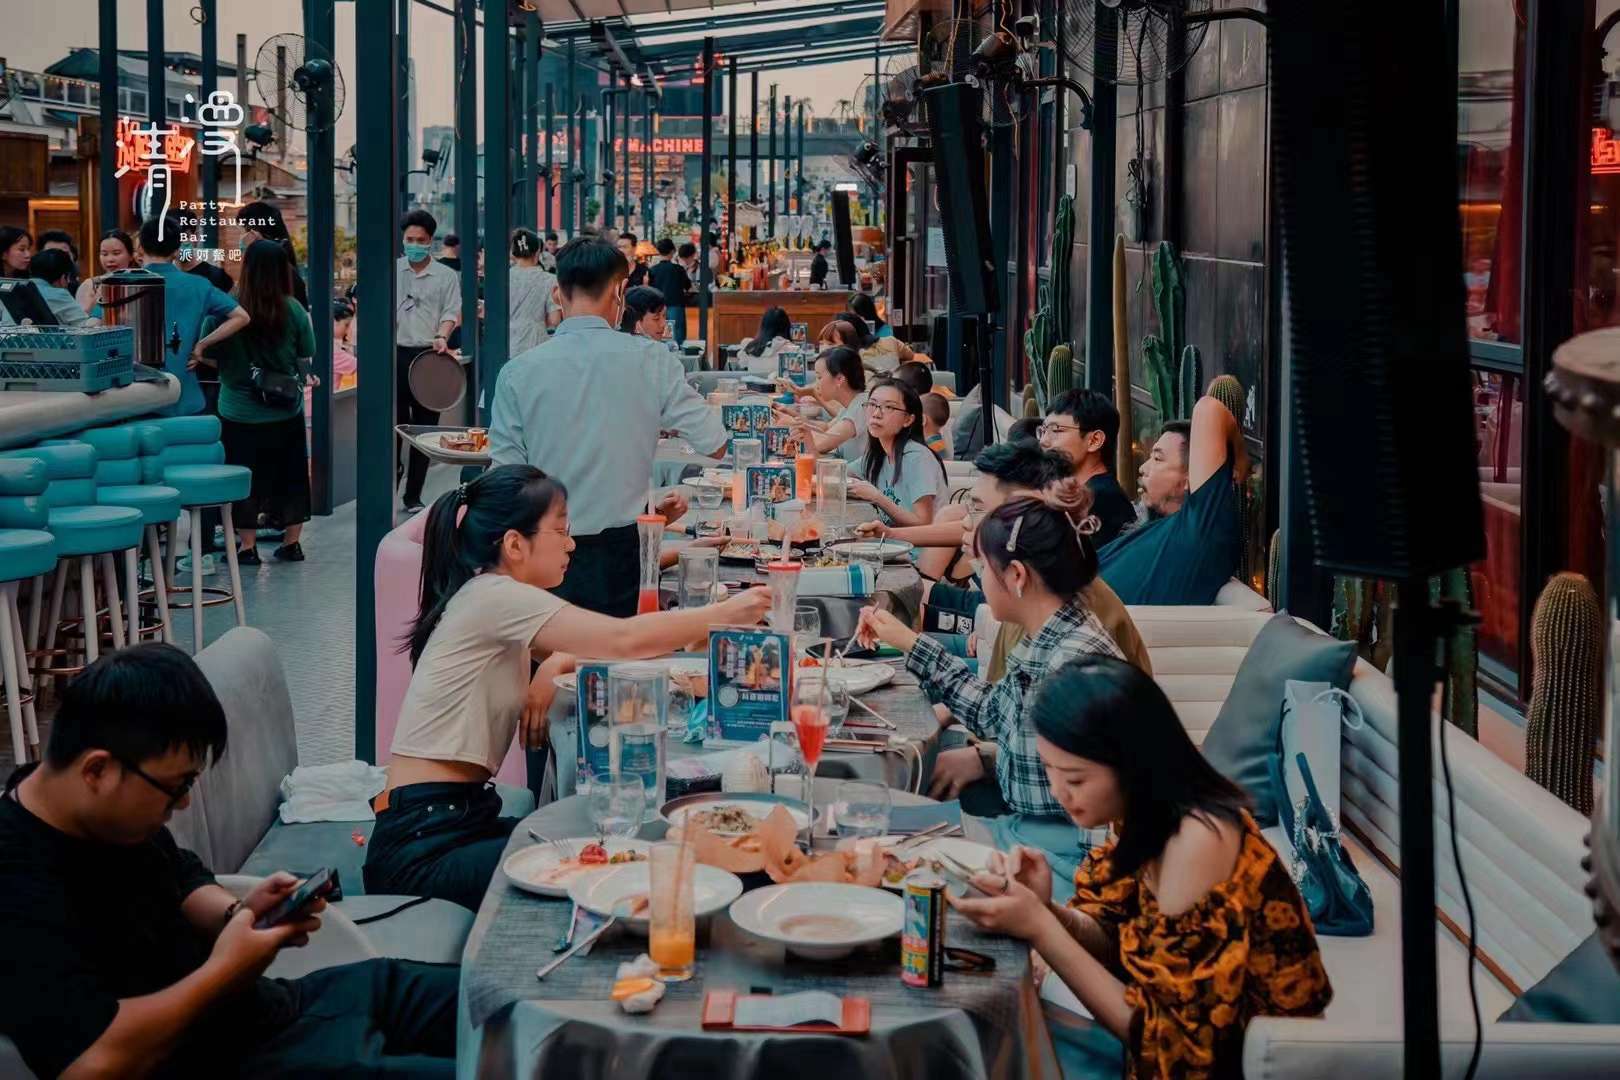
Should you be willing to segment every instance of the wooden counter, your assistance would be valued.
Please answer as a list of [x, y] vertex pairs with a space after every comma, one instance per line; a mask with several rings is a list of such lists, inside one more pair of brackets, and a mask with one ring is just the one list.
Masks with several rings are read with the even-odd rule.
[[[711, 365], [715, 363], [721, 345], [735, 345], [755, 335], [763, 312], [770, 307], [781, 307], [787, 311], [790, 321], [806, 323], [809, 340], [814, 341], [822, 326], [844, 310], [852, 293], [847, 290], [767, 290], [763, 291], [721, 290], [712, 294], [714, 305], [710, 312], [711, 325], [707, 340], [707, 355]], [[696, 306], [688, 309], [689, 315], [696, 316]]]

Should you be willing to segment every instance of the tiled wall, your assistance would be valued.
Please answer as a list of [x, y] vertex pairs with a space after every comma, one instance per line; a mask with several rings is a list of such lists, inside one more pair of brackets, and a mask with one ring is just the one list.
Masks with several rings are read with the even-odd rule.
[[[1183, 170], [1178, 182], [1183, 198], [1183, 280], [1187, 295], [1187, 338], [1201, 349], [1204, 383], [1221, 373], [1234, 374], [1253, 394], [1249, 433], [1258, 437], [1264, 429], [1264, 371], [1267, 214], [1268, 92], [1265, 30], [1249, 20], [1210, 24], [1204, 41], [1186, 68], [1183, 119]], [[1137, 431], [1156, 429], [1158, 422], [1142, 383], [1141, 339], [1157, 330], [1157, 316], [1145, 271], [1164, 232], [1164, 85], [1143, 88], [1141, 157], [1145, 158], [1151, 196], [1140, 240], [1130, 236], [1123, 201], [1128, 190], [1128, 164], [1137, 153], [1137, 88], [1119, 87], [1116, 170], [1117, 230], [1127, 232], [1131, 370], [1137, 390]], [[1086, 326], [1091, 142], [1088, 132], [1072, 132], [1077, 173], [1073, 303], [1076, 344], [1083, 350]], [[1219, 6], [1264, 6], [1251, 1], [1219, 0]]]

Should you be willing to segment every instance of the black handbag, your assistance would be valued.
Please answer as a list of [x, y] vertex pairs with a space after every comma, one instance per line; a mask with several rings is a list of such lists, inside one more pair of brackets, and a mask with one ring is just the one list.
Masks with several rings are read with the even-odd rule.
[[290, 409], [301, 403], [303, 394], [303, 381], [297, 376], [274, 371], [255, 365], [250, 368], [251, 396], [259, 403], [269, 408], [280, 409]]

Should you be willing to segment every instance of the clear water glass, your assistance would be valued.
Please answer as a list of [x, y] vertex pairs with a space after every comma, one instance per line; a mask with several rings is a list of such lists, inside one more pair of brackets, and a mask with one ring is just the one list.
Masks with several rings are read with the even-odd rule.
[[857, 838], [879, 837], [887, 834], [890, 822], [891, 800], [889, 789], [880, 783], [854, 780], [841, 782], [837, 791], [835, 815], [840, 838]]
[[599, 842], [611, 837], [633, 837], [639, 831], [646, 805], [646, 789], [640, 775], [612, 772], [604, 772], [593, 775], [588, 796], [588, 809], [591, 820], [596, 827]]
[[850, 695], [844, 680], [836, 676], [829, 677], [824, 669], [808, 668], [797, 671], [796, 678], [806, 698], [796, 700], [814, 700], [822, 703], [827, 719], [827, 738], [837, 738], [848, 717], [850, 710]]
[[821, 609], [814, 604], [798, 603], [794, 608], [793, 631], [797, 648], [801, 653], [821, 638]]
[[669, 701], [666, 723], [666, 730], [671, 739], [684, 740], [687, 734], [691, 714], [697, 700], [686, 677], [678, 672], [671, 675]]

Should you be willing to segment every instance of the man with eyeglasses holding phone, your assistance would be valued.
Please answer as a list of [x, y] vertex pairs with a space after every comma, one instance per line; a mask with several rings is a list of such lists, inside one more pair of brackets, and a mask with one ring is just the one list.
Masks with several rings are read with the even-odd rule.
[[33, 1074], [46, 1076], [314, 1076], [347, 1070], [366, 1075], [453, 1076], [457, 967], [377, 959], [326, 969], [293, 981], [261, 977], [283, 948], [303, 945], [320, 924], [321, 899], [267, 929], [254, 924], [296, 890], [300, 881], [284, 871], [270, 876], [240, 900], [220, 886], [196, 855], [179, 847], [166, 826], [175, 811], [185, 809], [203, 768], [226, 752], [227, 718], [197, 664], [170, 644], [147, 644], [106, 654], [67, 686], [43, 761], [17, 769], [0, 797], [0, 924], [7, 928], [7, 962], [0, 971], [0, 1033], [10, 1038]]
[[1094, 390], [1074, 389], [1059, 395], [1049, 406], [1039, 432], [1042, 448], [1064, 452], [1073, 464], [1072, 475], [1092, 492], [1092, 515], [1099, 525], [1091, 538], [1099, 549], [1136, 524], [1137, 516], [1133, 503], [1114, 477], [1115, 447], [1120, 424], [1119, 413], [1110, 397]]

